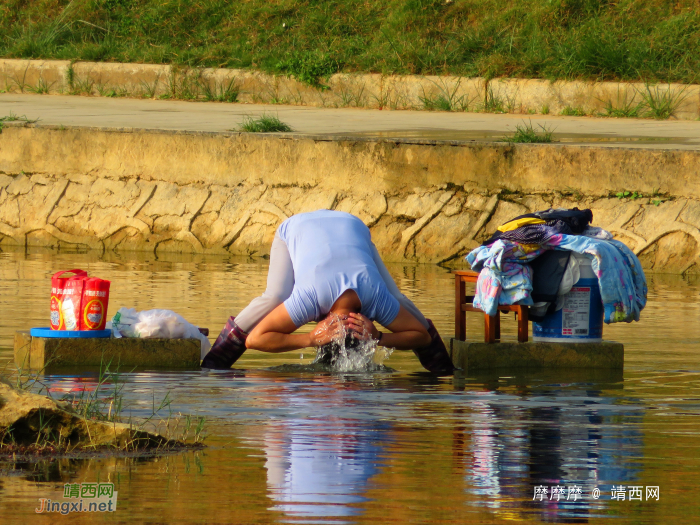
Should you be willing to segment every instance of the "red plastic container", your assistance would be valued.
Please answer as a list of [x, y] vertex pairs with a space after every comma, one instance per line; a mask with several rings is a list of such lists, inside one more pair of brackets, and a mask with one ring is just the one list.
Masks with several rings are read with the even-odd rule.
[[109, 296], [110, 281], [105, 280], [98, 278], [89, 278], [84, 281], [84, 286], [82, 294], [80, 325], [80, 330], [103, 330], [105, 327]]
[[[50, 324], [52, 330], [103, 330], [105, 326], [108, 305], [110, 281], [97, 278], [89, 278], [86, 271], [78, 269], [58, 272], [52, 276], [51, 305], [51, 317]], [[74, 274], [69, 277], [65, 274]]]
[[[62, 271], [53, 274], [51, 282], [51, 310], [50, 325], [52, 330], [79, 330], [80, 318], [80, 305], [82, 300], [82, 296], [84, 281], [87, 277], [87, 272], [79, 269], [72, 269], [74, 270]], [[66, 274], [74, 274], [67, 277]]]

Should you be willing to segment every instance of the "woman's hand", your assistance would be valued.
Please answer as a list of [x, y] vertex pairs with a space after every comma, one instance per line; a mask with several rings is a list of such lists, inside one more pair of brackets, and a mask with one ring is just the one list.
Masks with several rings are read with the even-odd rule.
[[379, 338], [379, 332], [372, 321], [365, 316], [359, 313], [349, 313], [343, 321], [343, 324], [346, 330], [354, 332], [354, 337], [364, 341], [370, 339], [370, 338], [375, 340]]
[[310, 338], [310, 346], [315, 347], [319, 347], [332, 341], [340, 339], [344, 334], [345, 330], [343, 326], [343, 320], [340, 316], [331, 314], [326, 317], [323, 321], [319, 322], [313, 331], [309, 334]]

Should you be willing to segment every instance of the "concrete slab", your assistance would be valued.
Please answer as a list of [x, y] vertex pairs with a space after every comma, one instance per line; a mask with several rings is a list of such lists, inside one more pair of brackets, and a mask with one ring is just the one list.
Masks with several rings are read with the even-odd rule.
[[554, 343], [532, 342], [523, 343], [511, 342], [489, 344], [481, 342], [470, 342], [450, 339], [450, 354], [455, 366], [470, 373], [475, 370], [514, 369], [573, 369], [578, 368], [601, 369], [624, 369], [624, 347], [621, 343], [605, 341], [598, 343]]
[[321, 108], [264, 104], [231, 104], [208, 102], [124, 99], [5, 93], [0, 95], [0, 117], [12, 114], [38, 120], [44, 125], [215, 132], [223, 132], [237, 128], [246, 117], [273, 114], [294, 129], [297, 136], [305, 135], [334, 140], [349, 138], [421, 140], [474, 142], [485, 141], [499, 141], [526, 121], [552, 129], [559, 144], [583, 144], [611, 148], [673, 149], [700, 150], [700, 121], [624, 119], [456, 112], [400, 111], [350, 108]]
[[200, 369], [200, 341], [196, 339], [138, 339], [132, 338], [110, 339], [65, 339], [32, 337], [28, 331], [17, 331], [15, 335], [14, 353], [16, 365], [24, 369], [41, 370], [81, 366], [86, 367], [98, 367], [102, 364], [110, 363], [113, 370], [117, 364], [121, 369], [136, 367], [190, 369]]

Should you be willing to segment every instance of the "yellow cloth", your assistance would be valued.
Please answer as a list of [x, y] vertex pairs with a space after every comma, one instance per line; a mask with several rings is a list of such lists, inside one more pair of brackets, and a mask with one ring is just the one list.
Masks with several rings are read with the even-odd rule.
[[519, 246], [522, 251], [526, 254], [528, 254], [532, 252], [542, 248], [542, 246], [537, 244], [520, 244]]
[[535, 217], [527, 217], [513, 220], [502, 225], [497, 228], [499, 232], [506, 232], [511, 231], [523, 226], [528, 225], [532, 225], [545, 224], [546, 222], [545, 220]]

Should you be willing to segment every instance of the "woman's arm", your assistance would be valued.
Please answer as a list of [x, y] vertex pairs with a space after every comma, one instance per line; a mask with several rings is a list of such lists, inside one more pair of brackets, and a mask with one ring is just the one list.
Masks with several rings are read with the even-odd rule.
[[331, 315], [318, 324], [312, 332], [305, 334], [292, 334], [297, 328], [282, 303], [269, 314], [251, 331], [246, 339], [246, 348], [269, 352], [278, 353], [310, 347], [320, 346], [340, 337], [343, 331], [342, 322], [339, 317]]
[[[395, 319], [386, 327], [392, 333], [383, 333], [380, 342], [381, 346], [404, 350], [419, 348], [429, 345], [431, 341], [431, 337], [418, 319], [411, 314], [402, 306], [400, 306], [399, 312]], [[362, 334], [367, 334], [367, 337], [371, 336], [375, 340], [379, 338], [379, 332], [370, 319], [359, 313], [349, 313], [347, 318], [344, 322], [346, 329], [352, 329], [358, 334], [358, 338], [363, 339]]]

